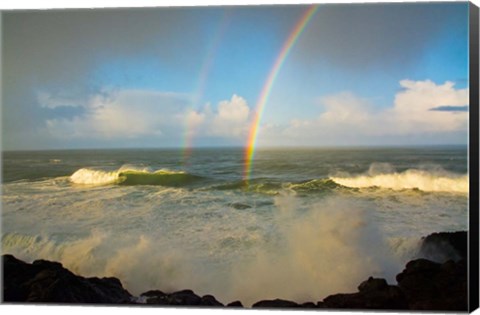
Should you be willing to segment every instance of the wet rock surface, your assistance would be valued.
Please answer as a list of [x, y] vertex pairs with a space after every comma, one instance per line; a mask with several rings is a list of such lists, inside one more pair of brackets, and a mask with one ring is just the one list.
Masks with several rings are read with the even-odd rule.
[[239, 301], [234, 301], [232, 302], [227, 304], [227, 307], [233, 307], [242, 308], [243, 306], [243, 304]]
[[410, 309], [421, 310], [439, 310], [466, 311], [468, 303], [468, 275], [467, 264], [465, 260], [460, 260], [458, 263], [451, 260], [441, 264], [432, 262], [425, 259], [418, 259], [408, 263], [403, 271], [396, 277], [398, 285], [405, 294]]
[[296, 302], [285, 300], [279, 299], [275, 299], [273, 300], [264, 300], [257, 302], [252, 305], [252, 308], [298, 308], [300, 304], [294, 303]]
[[196, 294], [191, 290], [184, 290], [178, 291], [171, 293], [165, 293], [161, 291], [157, 290], [153, 290], [141, 294], [140, 297], [145, 298], [145, 303], [152, 305], [188, 306], [205, 306], [214, 307], [223, 306], [223, 304], [216, 300], [214, 296], [210, 295], [206, 295], [201, 297]]
[[439, 262], [443, 262], [451, 259], [457, 261], [463, 259], [467, 259], [467, 250], [468, 244], [467, 240], [468, 236], [466, 231], [459, 231], [455, 232], [447, 232], [433, 233], [424, 238], [421, 247], [421, 255], [428, 259]]
[[58, 303], [73, 303], [86, 304], [90, 303], [101, 304], [121, 304], [130, 303], [132, 295], [123, 288], [121, 282], [115, 278], [86, 278], [76, 275], [64, 268], [60, 263], [43, 260], [37, 260], [30, 264], [17, 259], [11, 255], [2, 255], [3, 267], [3, 297], [6, 302]]
[[407, 309], [409, 308], [404, 294], [398, 286], [388, 285], [385, 279], [374, 278], [370, 277], [369, 279], [361, 283], [358, 288], [359, 292], [348, 294], [337, 294], [329, 296], [323, 300], [322, 307], [336, 309], [396, 309]]

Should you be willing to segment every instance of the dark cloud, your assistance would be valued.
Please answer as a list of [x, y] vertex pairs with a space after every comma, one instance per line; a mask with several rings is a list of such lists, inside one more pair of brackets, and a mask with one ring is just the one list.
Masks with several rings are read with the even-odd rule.
[[[177, 57], [179, 51], [191, 54], [201, 42], [203, 36], [202, 29], [194, 26], [201, 24], [199, 20], [216, 16], [198, 14], [198, 10], [177, 8], [141, 9], [100, 9], [29, 11], [10, 11], [2, 12], [2, 49], [3, 66], [2, 135], [4, 148], [36, 148], [48, 146], [49, 137], [39, 131], [44, 127], [46, 119], [51, 117], [52, 111], [39, 105], [37, 99], [38, 92], [44, 90], [54, 93], [70, 93], [66, 97], [77, 98], [85, 97], [97, 88], [92, 84], [90, 75], [95, 67], [112, 58], [127, 58], [134, 55], [141, 55], [153, 56], [166, 62]], [[182, 58], [182, 66], [193, 67], [197, 61], [193, 58]], [[166, 39], [170, 46], [162, 45]]]
[[465, 106], [441, 106], [435, 107], [430, 109], [430, 111], [435, 111], [452, 112], [468, 112], [469, 108], [469, 106], [467, 105]]
[[306, 63], [326, 62], [356, 71], [373, 67], [388, 71], [394, 67], [405, 67], [414, 62], [421, 62], [420, 56], [423, 50], [445, 32], [445, 25], [454, 26], [459, 29], [454, 30], [467, 37], [468, 3], [407, 3], [378, 4], [336, 4], [321, 6], [302, 37], [298, 48], [300, 58]]

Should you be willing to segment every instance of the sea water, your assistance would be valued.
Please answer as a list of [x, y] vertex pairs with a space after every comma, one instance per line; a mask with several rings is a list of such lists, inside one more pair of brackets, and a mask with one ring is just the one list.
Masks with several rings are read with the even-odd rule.
[[27, 261], [42, 259], [59, 261], [67, 268], [83, 276], [115, 276], [134, 296], [153, 288], [167, 292], [191, 288], [198, 294], [212, 294], [224, 304], [239, 299], [247, 306], [261, 299], [283, 298], [299, 302], [320, 300], [330, 294], [355, 291], [358, 284], [370, 276], [384, 277], [392, 284], [406, 262], [420, 256], [419, 247], [421, 238], [433, 232], [466, 230], [468, 222], [468, 177], [467, 148], [459, 146], [440, 147], [382, 148], [319, 148], [259, 149], [256, 153], [250, 178], [244, 178], [244, 151], [239, 148], [195, 149], [191, 151], [172, 149], [86, 150], [19, 152], [3, 152], [2, 251]]

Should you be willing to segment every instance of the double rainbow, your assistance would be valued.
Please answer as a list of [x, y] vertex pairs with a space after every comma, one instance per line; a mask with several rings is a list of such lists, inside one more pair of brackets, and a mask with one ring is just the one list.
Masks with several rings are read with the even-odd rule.
[[248, 183], [251, 175], [257, 137], [262, 116], [276, 78], [289, 53], [301, 34], [304, 30], [318, 9], [318, 5], [311, 5], [308, 9], [297, 23], [284, 44], [272, 67], [256, 104], [254, 117], [252, 121], [246, 146], [245, 151], [245, 157], [244, 180]]

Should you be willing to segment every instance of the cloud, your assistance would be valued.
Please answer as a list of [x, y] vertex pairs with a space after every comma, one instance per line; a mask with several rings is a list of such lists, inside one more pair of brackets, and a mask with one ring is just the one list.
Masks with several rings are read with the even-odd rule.
[[[113, 60], [123, 60], [153, 58], [163, 64], [175, 64], [179, 71], [188, 69], [189, 73], [199, 65], [202, 57], [202, 53], [190, 53], [194, 51], [201, 51], [207, 34], [202, 27], [185, 27], [185, 25], [203, 25], [204, 21], [213, 17], [198, 13], [199, 8], [139, 8], [132, 9], [35, 10], [25, 11], [16, 10], [2, 12], [2, 72], [3, 76], [2, 85], [3, 94], [2, 107], [2, 145], [4, 149], [43, 149], [59, 145], [57, 137], [51, 138], [45, 126], [45, 121], [50, 119], [49, 130], [61, 124], [73, 128], [72, 132], [77, 133], [82, 129], [88, 128], [84, 123], [84, 119], [76, 118], [69, 122], [52, 116], [54, 110], [65, 109], [65, 106], [75, 107], [70, 101], [84, 98], [104, 84], [95, 80], [94, 75], [100, 66]], [[54, 98], [46, 94], [40, 97], [42, 106], [38, 106], [39, 96], [37, 90], [47, 91], [54, 94]], [[64, 144], [68, 147], [91, 144], [81, 144], [77, 141]], [[127, 79], [134, 81], [139, 78], [133, 77]], [[96, 125], [98, 131], [103, 129]]]
[[[51, 135], [57, 138], [64, 139], [86, 138], [96, 140], [121, 139], [133, 139], [145, 137], [180, 139], [185, 132], [189, 136], [201, 137], [212, 136], [224, 138], [242, 138], [248, 129], [250, 116], [250, 110], [244, 98], [233, 94], [232, 99], [221, 101], [214, 110], [208, 103], [203, 109], [197, 111], [189, 108], [190, 100], [186, 95], [148, 90], [126, 90], [107, 90], [92, 96], [83, 104], [84, 112], [80, 115], [69, 118], [58, 117], [46, 120], [46, 126]], [[46, 93], [48, 102], [39, 105], [55, 107], [59, 104], [63, 104], [62, 99], [57, 99], [53, 96]]]
[[446, 112], [468, 112], [468, 105], [464, 105], [466, 106], [440, 106], [431, 108], [429, 109], [433, 111]]
[[456, 112], [454, 111], [461, 112], [468, 112], [469, 108], [469, 106], [467, 105], [465, 106], [441, 106], [435, 107], [430, 109], [430, 111], [439, 111]]
[[62, 107], [78, 107], [84, 105], [82, 100], [69, 98], [56, 95], [55, 96], [50, 93], [44, 92], [46, 91], [42, 91], [37, 93], [37, 101], [41, 108], [56, 109]]
[[[185, 95], [145, 90], [114, 90], [101, 93], [90, 97], [85, 104], [85, 114], [70, 119], [62, 118], [48, 119], [45, 124], [52, 135], [58, 138], [91, 138], [96, 139], [137, 138], [142, 136], [153, 135], [159, 136], [163, 134], [173, 125], [179, 122], [175, 115], [187, 106], [188, 99]], [[58, 100], [50, 98], [50, 103], [58, 103]]]
[[468, 89], [454, 89], [454, 83], [448, 81], [440, 86], [429, 80], [423, 81], [401, 80], [400, 84], [404, 89], [395, 95], [395, 101], [393, 109], [384, 113], [386, 122], [392, 123], [395, 129], [390, 132], [407, 133], [436, 132], [446, 132], [467, 128], [468, 113], [439, 111], [432, 111], [429, 109], [440, 106], [463, 107], [469, 103], [469, 98]]
[[[48, 108], [59, 115], [45, 120], [47, 132], [56, 139], [87, 139], [95, 141], [133, 140], [143, 139], [142, 145], [163, 144], [178, 146], [185, 136], [194, 140], [193, 145], [209, 145], [220, 144], [243, 145], [248, 134], [252, 113], [245, 99], [235, 94], [228, 100], [224, 100], [213, 106], [208, 103], [202, 108], [196, 109], [191, 107], [191, 98], [187, 95], [151, 90], [119, 89], [121, 90], [104, 90], [91, 96], [87, 99], [68, 102], [64, 97], [44, 92], [39, 94], [39, 106]], [[322, 111], [319, 115], [310, 119], [292, 119], [288, 124], [282, 125], [267, 124], [262, 125], [258, 141], [260, 145], [343, 145], [419, 143], [423, 141], [436, 143], [465, 141], [468, 124], [468, 89], [456, 89], [454, 83], [448, 81], [442, 84], [437, 84], [429, 80], [421, 81], [403, 80], [398, 83], [402, 89], [395, 95], [392, 105], [385, 107], [375, 106], [372, 101], [349, 92], [343, 92], [319, 98], [319, 104]], [[71, 115], [66, 115], [67, 109]]]
[[225, 136], [240, 137], [246, 135], [249, 127], [249, 119], [250, 111], [246, 101], [241, 96], [233, 95], [230, 101], [223, 101], [219, 103], [217, 112], [213, 119], [211, 127], [209, 130], [209, 134], [219, 136]]
[[[399, 82], [402, 89], [395, 95], [394, 102], [391, 106], [381, 108], [375, 107], [370, 100], [360, 97], [349, 92], [344, 92], [324, 97], [319, 100], [324, 111], [316, 117], [311, 119], [293, 119], [287, 126], [271, 125], [266, 125], [262, 127], [259, 143], [273, 145], [283, 144], [296, 145], [383, 144], [394, 144], [406, 139], [405, 143], [420, 143], [424, 140], [437, 142], [450, 141], [455, 137], [456, 141], [461, 141], [465, 142], [468, 125], [468, 114], [465, 110], [465, 105], [469, 102], [468, 89], [455, 89], [454, 83], [448, 81], [443, 84], [437, 84], [429, 80], [421, 81], [403, 80]], [[432, 111], [432, 108], [448, 106], [449, 110], [440, 110]]]

